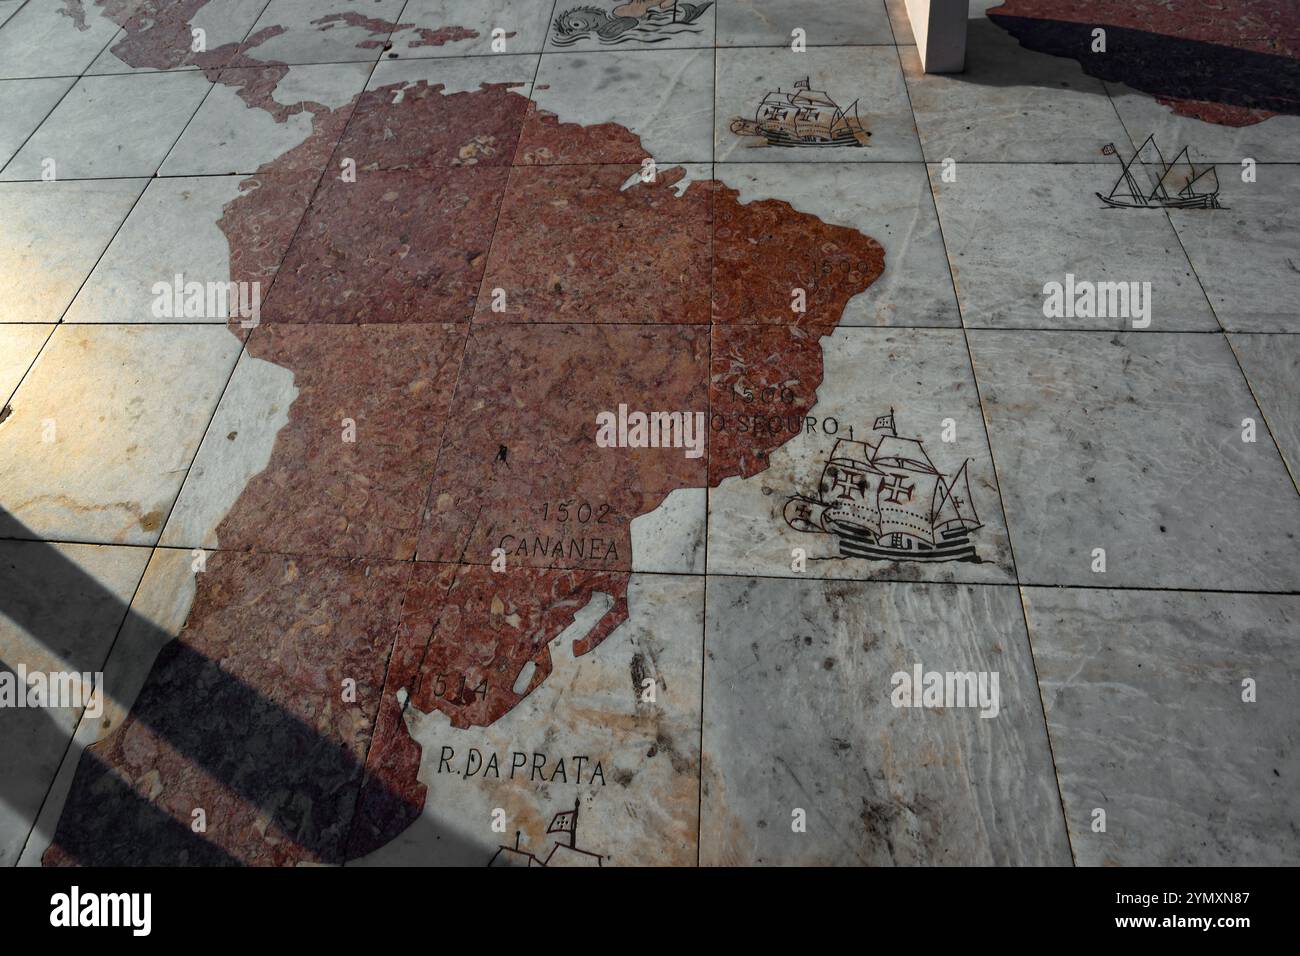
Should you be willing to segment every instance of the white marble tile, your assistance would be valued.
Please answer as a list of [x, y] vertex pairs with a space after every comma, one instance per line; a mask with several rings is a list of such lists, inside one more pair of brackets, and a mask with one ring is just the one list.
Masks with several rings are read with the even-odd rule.
[[[1242, 441], [1242, 419], [1260, 414], [1222, 335], [973, 331], [970, 340], [1021, 581], [1025, 584], [1274, 591], [1300, 588], [1300, 564], [1295, 559], [1300, 532], [1300, 499], [1272, 443], [1262, 434], [1253, 444]], [[1094, 571], [1096, 548], [1105, 550], [1105, 571]]]
[[[67, 674], [94, 675], [101, 671], [149, 557], [149, 549], [0, 540], [0, 670], [23, 676]], [[61, 701], [66, 706], [0, 707], [0, 762], [5, 770], [0, 785], [0, 866], [11, 866], [17, 861], [83, 712], [95, 714], [103, 703], [90, 696], [88, 701]], [[6, 515], [0, 522], [6, 534], [14, 530]], [[92, 692], [102, 686], [92, 675], [87, 679]]]
[[894, 38], [884, 3], [879, 0], [825, 0], [810, 4], [793, 4], [785, 0], [720, 0], [717, 15], [717, 46], [722, 47], [791, 46], [795, 39], [791, 32], [801, 28], [806, 46], [893, 44]]
[[[715, 115], [714, 119], [715, 159], [719, 162], [853, 162], [921, 160], [921, 152], [896, 49], [885, 46], [810, 47], [806, 52], [794, 52], [787, 48], [723, 49], [717, 51]], [[851, 117], [856, 106], [859, 133], [844, 137], [845, 146], [817, 144], [772, 145], [764, 135], [750, 135], [742, 123], [754, 123], [767, 94], [783, 91], [788, 94], [806, 79], [812, 91], [824, 93]]]
[[153, 544], [157, 539], [240, 350], [240, 340], [221, 326], [64, 326], [58, 328], [10, 402], [12, 413], [0, 427], [0, 506], [43, 538], [104, 543]]
[[1255, 183], [1241, 182], [1238, 169], [1221, 167], [1220, 210], [1170, 210], [1171, 220], [1223, 327], [1230, 331], [1257, 332], [1273, 331], [1300, 332], [1300, 223], [1295, 212], [1300, 205], [1300, 165], [1258, 165]]
[[114, 322], [209, 322], [223, 325], [229, 316], [213, 314], [197, 318], [156, 312], [154, 286], [160, 282], [174, 288], [176, 274], [183, 275], [183, 282], [225, 283], [230, 281], [228, 241], [216, 223], [222, 217], [224, 205], [240, 195], [240, 177], [153, 179], [65, 314], [63, 321], [77, 323]]
[[79, 765], [85, 752], [125, 721], [147, 679], [159, 651], [181, 632], [189, 615], [196, 592], [195, 560], [189, 551], [162, 549], [129, 549], [149, 559], [134, 596], [126, 594], [130, 612], [121, 623], [121, 629], [103, 666], [103, 712], [98, 715], [83, 713], [57, 771], [17, 866], [40, 866], [42, 856], [50, 846]]
[[[191, 12], [184, 22], [189, 28], [177, 34], [179, 49], [166, 51], [172, 56], [168, 69], [198, 69], [197, 59], [206, 66], [212, 65], [214, 52], [223, 48], [232, 57], [266, 5], [266, 0], [207, 0]], [[89, 75], [153, 71], [158, 67], [133, 65], [122, 58], [115, 48], [125, 41], [130, 42], [132, 34], [124, 30], [103, 51], [85, 71]], [[203, 49], [198, 52], [193, 49], [198, 37], [194, 30], [202, 30]], [[156, 46], [158, 33], [150, 33], [150, 47]], [[189, 11], [172, 14], [178, 18]]]
[[[701, 830], [701, 863], [710, 865], [1070, 865], [1070, 855], [1020, 602], [1015, 587], [894, 584], [710, 577], [707, 596]], [[983, 675], [986, 706], [902, 707], [896, 673], [911, 676], [918, 665], [925, 672]], [[800, 810], [805, 830], [796, 830]]]
[[392, 38], [392, 49], [385, 56], [404, 58], [526, 54], [541, 52], [550, 24], [552, 5], [545, 2], [519, 2], [515, 0], [408, 0], [401, 14], [401, 23], [408, 26], [395, 32]]
[[1098, 150], [1107, 142], [1126, 143], [1125, 131], [1100, 80], [1086, 75], [1075, 61], [1030, 51], [985, 18], [969, 22], [965, 71], [958, 74], [924, 74], [916, 47], [900, 47], [910, 99], [926, 161], [939, 162], [946, 158], [970, 162], [1103, 162]]
[[4, 180], [40, 180], [46, 159], [53, 159], [59, 179], [149, 176], [154, 174], [207, 93], [211, 83], [198, 71], [82, 77], [0, 174]]
[[[1083, 164], [993, 164], [957, 163], [946, 175], [943, 164], [930, 164], [929, 171], [958, 298], [967, 327], [1075, 329], [1131, 329], [1148, 318], [1141, 314], [1149, 304], [1149, 331], [1218, 330], [1218, 325], [1169, 220], [1160, 210], [1108, 208], [1097, 193], [1108, 194], [1119, 174], [1119, 166]], [[1054, 309], [1050, 283], [1061, 284], [1062, 297], [1072, 275], [1078, 291], [1102, 283], [1124, 283], [1130, 294], [1137, 282], [1138, 298], [1130, 298], [1126, 315], [1121, 299], [1103, 309], [1099, 298], [1091, 308]], [[1197, 209], [1196, 214], [1215, 216], [1215, 211]], [[1081, 291], [1068, 298], [1077, 306]]]
[[16, 183], [0, 185], [0, 293], [0, 322], [57, 322], [146, 185], [146, 180], [132, 180]]
[[[405, 0], [367, 0], [363, 4], [345, 0], [271, 0], [249, 34], [247, 51], [253, 58], [263, 61], [296, 64], [348, 62], [374, 62], [382, 55], [391, 27], [396, 24]], [[276, 35], [259, 38], [259, 34], [276, 26], [284, 29]]]
[[[266, 109], [252, 107], [240, 97], [233, 78], [247, 71], [233, 68], [222, 73], [230, 81], [216, 84], [163, 163], [161, 173], [166, 176], [232, 174], [250, 174], [305, 141], [313, 131], [313, 112], [304, 108], [278, 122]], [[290, 107], [311, 103], [337, 110], [362, 92], [370, 73], [370, 65], [365, 63], [290, 66], [271, 96], [277, 104]]]
[[[1293, 480], [1300, 478], [1300, 387], [1300, 335], [1235, 334], [1230, 336], [1230, 342], [1274, 439], [1290, 470]], [[1262, 427], [1258, 430], [1257, 441], [1266, 442], [1267, 438]]]
[[0, 80], [0, 170], [43, 121], [76, 80], [72, 77], [53, 77], [29, 80]]
[[34, 360], [55, 327], [48, 324], [0, 324], [0, 409], [6, 403]]
[[1107, 88], [1117, 111], [1134, 143], [1139, 143], [1152, 134], [1167, 156], [1172, 156], [1185, 146], [1189, 147], [1194, 157], [1205, 162], [1224, 164], [1226, 168], [1220, 171], [1224, 181], [1238, 177], [1243, 159], [1252, 158], [1259, 163], [1294, 163], [1300, 161], [1300, 116], [1277, 115], [1258, 123], [1242, 126], [1231, 126], [1206, 122], [1178, 114], [1149, 95], [1120, 84], [1108, 83]]
[[713, 51], [677, 50], [649, 51], [620, 47], [613, 51], [556, 53], [542, 56], [532, 95], [539, 108], [554, 113], [562, 123], [589, 125], [615, 122], [640, 137], [643, 147], [661, 164], [685, 162], [708, 162], [712, 159], [711, 130], [713, 119]]
[[94, 8], [87, 11], [83, 22], [78, 23], [73, 7], [48, 0], [27, 3], [0, 25], [0, 78], [59, 76], [78, 76], [119, 32], [119, 26]]
[[16, 12], [24, 5], [25, 0], [0, 0], [0, 25], [2, 25]]
[[[1080, 866], [1295, 865], [1300, 861], [1300, 764], [1295, 715], [1300, 703], [1300, 651], [1294, 638], [1300, 625], [1300, 598], [1289, 596], [1026, 588], [1023, 597], [1074, 854]], [[1246, 679], [1255, 682], [1255, 701], [1243, 701]], [[1096, 810], [1104, 811], [1105, 832], [1095, 829]]]
[[288, 423], [290, 406], [298, 394], [292, 371], [243, 353], [201, 444], [159, 543], [164, 546], [215, 549], [221, 546], [215, 531], [251, 479], [269, 465], [277, 434]]

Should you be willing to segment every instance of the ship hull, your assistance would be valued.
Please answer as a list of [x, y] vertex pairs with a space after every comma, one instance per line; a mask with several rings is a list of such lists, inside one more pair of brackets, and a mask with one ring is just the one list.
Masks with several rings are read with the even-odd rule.
[[1217, 195], [1203, 195], [1187, 198], [1180, 198], [1165, 200], [1153, 200], [1141, 203], [1130, 201], [1122, 201], [1097, 193], [1098, 198], [1111, 207], [1118, 208], [1149, 208], [1153, 209], [1170, 208], [1192, 209], [1213, 208], [1221, 208], [1218, 202]]
[[890, 548], [870, 539], [838, 533], [840, 551], [842, 556], [880, 560], [928, 562], [965, 561], [979, 562], [974, 545], [964, 536], [947, 541], [928, 550]]

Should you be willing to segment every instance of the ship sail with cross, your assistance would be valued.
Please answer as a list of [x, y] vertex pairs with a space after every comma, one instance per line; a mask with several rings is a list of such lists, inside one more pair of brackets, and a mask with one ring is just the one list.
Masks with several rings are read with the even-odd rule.
[[795, 82], [792, 90], [784, 91], [779, 88], [766, 93], [756, 109], [754, 119], [735, 118], [729, 126], [736, 135], [762, 137], [770, 146], [866, 146], [870, 135], [858, 115], [858, 100], [854, 100], [848, 107], [840, 107], [826, 91], [811, 89], [810, 76]]
[[882, 432], [877, 442], [838, 439], [823, 469], [816, 496], [794, 495], [787, 500], [783, 514], [788, 524], [799, 532], [834, 534], [842, 556], [882, 560], [937, 561], [980, 561], [969, 535], [982, 526], [972, 504], [969, 483], [969, 458], [952, 477], [941, 473], [926, 453], [920, 440], [897, 436], [892, 408], [889, 415], [877, 418], [873, 431]]

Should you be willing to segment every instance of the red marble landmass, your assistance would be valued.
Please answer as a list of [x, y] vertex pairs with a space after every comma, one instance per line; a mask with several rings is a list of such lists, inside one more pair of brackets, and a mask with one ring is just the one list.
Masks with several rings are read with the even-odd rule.
[[517, 167], [511, 174], [484, 279], [484, 290], [503, 289], [505, 294], [504, 310], [496, 311], [491, 294], [479, 300], [475, 319], [484, 322], [614, 322], [699, 324], [708, 322], [712, 186], [692, 182], [679, 197], [677, 185], [685, 174], [680, 166], [659, 170], [653, 183], [638, 181], [624, 189], [624, 183], [640, 173], [640, 165], [587, 165], [555, 167]]
[[684, 326], [580, 324], [539, 327], [516, 325], [476, 328], [468, 344], [451, 416], [457, 427], [448, 430], [433, 479], [428, 516], [420, 534], [420, 559], [488, 564], [498, 546], [507, 552], [507, 566], [627, 570], [631, 568], [630, 522], [654, 509], [673, 488], [704, 486], [706, 458], [686, 458], [683, 449], [621, 449], [596, 446], [596, 413], [627, 404], [630, 410], [706, 412], [707, 326]]
[[767, 469], [769, 453], [806, 429], [806, 417], [816, 402], [816, 390], [822, 378], [821, 334], [799, 326], [754, 325], [714, 326], [712, 330], [710, 394], [710, 436], [709, 485], [714, 486], [730, 475], [749, 477]]
[[[671, 188], [679, 172], [620, 191], [633, 169], [462, 168], [366, 171], [351, 185], [320, 177], [355, 103], [316, 112], [309, 141], [259, 170], [218, 222], [231, 243], [232, 279], [274, 279], [265, 309], [278, 308], [285, 324], [256, 330], [250, 353], [290, 368], [300, 391], [265, 472], [250, 482], [217, 532], [224, 542], [288, 550], [410, 554], [405, 522], [421, 473], [432, 477], [420, 552], [468, 562], [453, 566], [237, 553], [214, 555], [197, 581], [191, 619], [160, 656], [129, 718], [83, 760], [47, 862], [181, 862], [145, 811], [161, 811], [187, 828], [194, 806], [210, 811], [204, 846], [250, 863], [337, 860], [388, 840], [420, 812], [419, 755], [396, 706], [396, 690], [408, 688], [412, 706], [445, 711], [456, 727], [492, 723], [547, 678], [548, 644], [600, 590], [615, 604], [573, 647], [578, 655], [591, 651], [625, 619], [630, 520], [655, 508], [669, 491], [759, 471], [778, 437], [718, 442], [716, 465], [685, 457], [681, 449], [601, 450], [594, 443], [597, 410], [705, 411], [712, 400], [725, 413], [746, 386], [789, 385], [798, 410], [809, 406], [822, 377], [818, 340], [833, 328], [845, 303], [879, 276], [884, 254], [876, 242], [771, 201], [740, 205], [735, 191], [697, 182], [678, 197]], [[493, 239], [493, 275], [519, 284], [523, 302], [565, 324], [479, 324], [467, 347], [449, 414], [455, 422], [432, 466], [448, 374], [447, 335], [424, 309], [432, 300], [472, 308], [474, 262]], [[551, 536], [597, 519], [603, 502], [616, 522], [617, 561], [553, 567], [554, 556], [512, 555], [501, 575], [485, 566], [502, 533], [524, 522]], [[449, 110], [446, 142], [468, 142], [511, 95], [489, 89], [465, 97], [461, 135]], [[412, 131], [442, 104], [374, 99], [366, 123]], [[338, 419], [359, 402], [358, 434], [380, 436], [371, 461], [341, 445]], [[603, 148], [612, 131], [565, 126], [552, 154]], [[243, 84], [249, 103], [274, 111], [264, 81]], [[129, 783], [133, 799], [102, 799], [109, 773]], [[789, 313], [791, 282], [810, 290], [808, 314]], [[319, 179], [320, 187], [282, 269], [276, 266]], [[499, 196], [505, 175], [519, 177], [493, 238]], [[364, 762], [368, 772], [356, 832], [347, 837]], [[358, 680], [358, 704], [340, 706], [342, 678]], [[717, 220], [719, 268], [710, 270], [710, 223]], [[518, 695], [512, 685], [529, 660], [538, 670]], [[650, 325], [609, 325], [642, 309]], [[455, 237], [452, 254], [432, 247], [431, 236]], [[577, 517], [583, 500], [594, 507], [586, 523]], [[722, 286], [709, 312], [709, 284]]]
[[360, 171], [355, 182], [346, 182], [332, 172], [324, 177], [262, 309], [264, 323], [420, 323], [468, 320], [472, 316], [508, 172], [500, 167]]
[[[248, 482], [238, 501], [217, 528], [219, 547], [230, 549], [411, 559], [432, 471], [444, 430], [465, 338], [464, 325], [406, 325], [282, 325], [257, 328], [248, 341], [248, 355], [293, 370], [298, 395], [289, 409], [289, 422], [278, 432], [269, 465]], [[355, 443], [342, 440], [344, 418], [355, 421]]]
[[[381, 696], [386, 665], [412, 564], [215, 552], [197, 578], [196, 595], [184, 631], [163, 648], [127, 719], [91, 751], [99, 760], [81, 760], [45, 864], [182, 865], [215, 862], [205, 854], [196, 860], [179, 834], [158, 828], [158, 814], [182, 823], [179, 833], [187, 838], [194, 808], [205, 810], [205, 843], [248, 865], [285, 865], [306, 861], [335, 862], [341, 859]], [[129, 788], [132, 798], [101, 799], [116, 785], [110, 773]], [[355, 681], [355, 700], [344, 700], [345, 681]]]
[[518, 162], [523, 165], [618, 163], [639, 164], [649, 157], [638, 137], [625, 127], [615, 123], [607, 123], [590, 126], [561, 122], [556, 114], [534, 105], [530, 105], [521, 136]]
[[[363, 92], [339, 149], [339, 155], [354, 158], [359, 170], [468, 166], [511, 166], [529, 99], [509, 89], [513, 84], [490, 84], [475, 92], [445, 92], [443, 86], [422, 80], [405, 88], [399, 82]], [[398, 111], [389, 109], [398, 93], [408, 108]]]

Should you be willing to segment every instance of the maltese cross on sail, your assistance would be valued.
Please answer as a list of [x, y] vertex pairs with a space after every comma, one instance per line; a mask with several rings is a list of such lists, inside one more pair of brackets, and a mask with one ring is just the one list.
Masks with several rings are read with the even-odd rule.
[[765, 94], [756, 109], [754, 119], [734, 118], [730, 125], [731, 131], [739, 136], [762, 138], [760, 145], [791, 147], [860, 147], [869, 145], [870, 132], [865, 129], [858, 114], [858, 99], [842, 109], [826, 91], [810, 89], [810, 76], [795, 82], [793, 90], [785, 91], [778, 88]]
[[838, 439], [824, 468], [816, 497], [793, 495], [784, 506], [784, 520], [796, 531], [832, 534], [838, 539], [841, 556], [882, 560], [980, 562], [969, 534], [982, 527], [971, 500], [967, 459], [951, 478], [938, 470], [927, 455], [920, 440], [897, 436], [892, 409], [889, 415], [876, 418], [875, 431], [888, 430], [877, 442]]
[[1214, 165], [1197, 168], [1191, 161], [1188, 147], [1184, 146], [1171, 162], [1167, 162], [1151, 134], [1142, 144], [1128, 162], [1124, 162], [1114, 143], [1107, 143], [1102, 150], [1103, 155], [1114, 155], [1121, 161], [1121, 174], [1108, 195], [1096, 194], [1107, 206], [1119, 208], [1151, 208], [1216, 209], [1221, 208], [1218, 198], [1219, 184]]

